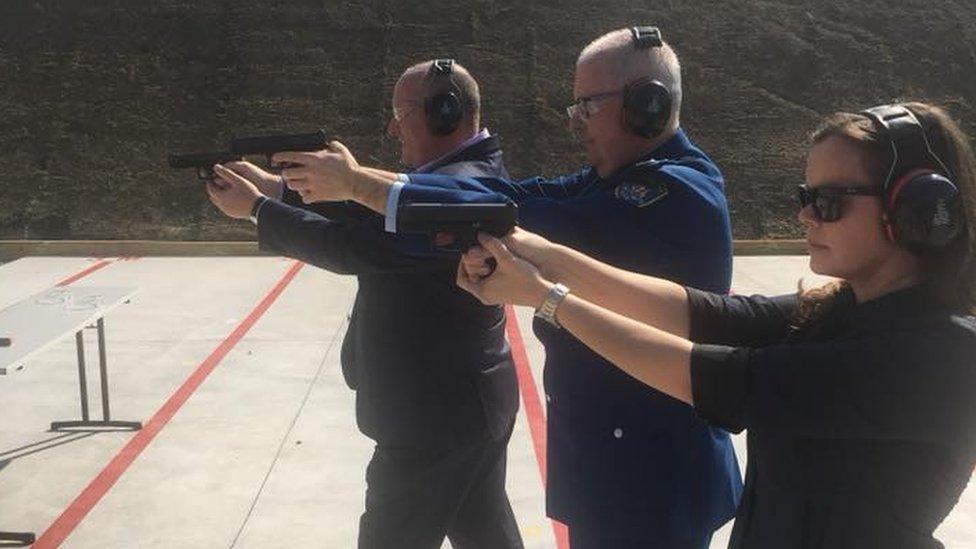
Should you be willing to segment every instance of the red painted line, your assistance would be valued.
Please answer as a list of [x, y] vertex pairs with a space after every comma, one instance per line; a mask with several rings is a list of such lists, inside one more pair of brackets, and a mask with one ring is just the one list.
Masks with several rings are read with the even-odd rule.
[[169, 421], [229, 352], [237, 344], [272, 305], [305, 264], [296, 261], [242, 322], [234, 330], [197, 368], [176, 391], [113, 458], [107, 465], [35, 542], [33, 549], [45, 549], [58, 547], [72, 532]]
[[87, 268], [57, 283], [55, 286], [60, 287], [69, 285], [111, 264], [114, 261], [108, 260], [99, 260]]
[[[513, 359], [515, 364], [520, 391], [532, 438], [534, 451], [543, 485], [546, 486], [546, 451], [547, 446], [546, 421], [538, 390], [529, 363], [524, 343], [518, 324], [516, 315], [512, 306], [506, 306], [506, 333], [511, 347]], [[551, 520], [553, 531], [558, 549], [569, 549], [568, 532], [567, 527], [558, 521]]]

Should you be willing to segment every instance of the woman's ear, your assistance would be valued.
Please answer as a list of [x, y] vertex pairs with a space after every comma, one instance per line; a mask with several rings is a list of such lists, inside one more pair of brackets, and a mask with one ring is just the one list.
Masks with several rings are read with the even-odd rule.
[[893, 225], [889, 216], [887, 212], [883, 212], [881, 218], [885, 233], [889, 241], [896, 244], [896, 239]]

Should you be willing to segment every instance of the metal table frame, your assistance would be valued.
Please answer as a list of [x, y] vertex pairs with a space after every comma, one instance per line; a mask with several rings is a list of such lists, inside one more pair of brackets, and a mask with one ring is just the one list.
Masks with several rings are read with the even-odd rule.
[[138, 430], [142, 428], [142, 423], [137, 421], [119, 421], [111, 419], [109, 401], [109, 395], [105, 333], [105, 323], [103, 317], [98, 317], [95, 325], [86, 328], [97, 330], [102, 409], [102, 420], [94, 420], [90, 418], [85, 359], [83, 329], [75, 333], [77, 353], [81, 410], [82, 420], [55, 421], [51, 423], [50, 431], [61, 431], [86, 429]]
[[[75, 332], [81, 409], [81, 420], [53, 421], [50, 426], [51, 431], [127, 430], [140, 430], [143, 423], [135, 421], [119, 421], [111, 419], [109, 399], [109, 389], [104, 315], [108, 311], [102, 311], [94, 320], [94, 324], [87, 322]], [[93, 329], [97, 331], [102, 412], [102, 419], [91, 419], [89, 412], [89, 405], [85, 353], [84, 329]], [[0, 531], [0, 547], [24, 547], [36, 543], [35, 533]], [[2, 342], [7, 348], [10, 344], [9, 338]], [[0, 375], [6, 375], [6, 368], [0, 369]]]
[[24, 547], [34, 544], [36, 540], [35, 534], [31, 533], [0, 532], [0, 547]]

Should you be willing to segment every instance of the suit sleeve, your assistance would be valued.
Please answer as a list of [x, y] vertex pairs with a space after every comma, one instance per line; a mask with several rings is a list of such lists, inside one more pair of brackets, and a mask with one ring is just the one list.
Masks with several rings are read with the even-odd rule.
[[585, 172], [549, 181], [529, 180], [514, 184], [503, 180], [459, 178], [433, 175], [412, 176], [400, 193], [400, 204], [420, 202], [475, 203], [515, 201], [519, 207], [519, 226], [619, 267], [676, 281], [697, 288], [722, 293], [728, 292], [731, 272], [731, 233], [726, 202], [719, 182], [710, 180], [699, 171], [687, 166], [665, 166], [653, 173], [654, 182], [666, 185], [667, 195], [643, 208], [619, 197], [612, 191], [583, 192], [585, 185]]
[[320, 202], [305, 204], [298, 193], [286, 187], [283, 192], [281, 202], [293, 207], [315, 213], [331, 220], [341, 222], [360, 222], [376, 214], [371, 210], [357, 203], [349, 201], [343, 202]]
[[345, 221], [337, 221], [308, 210], [269, 199], [261, 209], [258, 225], [259, 244], [262, 249], [288, 256], [339, 274], [362, 274], [386, 272], [415, 272], [452, 270], [456, 268], [457, 257], [411, 257], [397, 252], [395, 237], [382, 231], [382, 219], [378, 215], [351, 209], [343, 205], [333, 205], [323, 208], [335, 210], [337, 214], [350, 217]]
[[549, 179], [538, 177], [527, 179], [513, 183], [507, 183], [511, 193], [521, 199], [535, 198], [564, 199], [577, 195], [594, 175], [592, 169], [588, 168], [572, 174]]
[[402, 187], [399, 197], [399, 204], [420, 203], [424, 202], [433, 203], [505, 203], [513, 201], [517, 194], [513, 187], [505, 180], [498, 178], [476, 178], [441, 175], [437, 174], [412, 174], [408, 177], [410, 182]]
[[458, 176], [448, 176], [436, 174], [409, 174], [409, 184], [404, 186], [400, 196], [400, 203], [432, 202], [455, 203], [472, 202], [476, 203], [513, 201], [518, 202], [531, 198], [543, 198], [562, 199], [570, 197], [581, 189], [584, 181], [584, 172], [552, 179], [534, 178], [516, 182], [498, 177], [473, 178]]

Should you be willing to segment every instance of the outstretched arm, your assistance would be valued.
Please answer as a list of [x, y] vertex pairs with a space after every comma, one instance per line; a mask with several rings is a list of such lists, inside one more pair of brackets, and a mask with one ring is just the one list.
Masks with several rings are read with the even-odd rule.
[[349, 150], [339, 142], [334, 141], [329, 144], [329, 149], [312, 152], [286, 152], [275, 154], [271, 161], [277, 164], [288, 164], [294, 167], [283, 170], [282, 175], [285, 179], [289, 188], [299, 193], [305, 203], [328, 201], [355, 201], [380, 214], [385, 214], [389, 193], [397, 179], [397, 174], [383, 170], [360, 166]]
[[[208, 192], [214, 204], [229, 217], [246, 218], [254, 213], [257, 221], [260, 248], [292, 257], [337, 273], [360, 274], [369, 273], [451, 271], [457, 259], [449, 257], [422, 259], [405, 256], [395, 249], [395, 236], [383, 231], [381, 216], [375, 215], [346, 222], [334, 221], [310, 211], [265, 197], [257, 185], [246, 177], [217, 164], [213, 169], [218, 179], [208, 184]], [[247, 166], [238, 164], [233, 167], [249, 175], [255, 175]]]
[[[690, 365], [692, 343], [684, 338], [622, 315], [592, 303], [582, 297], [570, 294], [557, 310], [556, 320], [567, 330], [583, 343], [634, 378], [681, 401], [692, 404]], [[508, 303], [537, 307], [544, 301], [553, 283], [529, 262], [514, 255], [503, 242], [483, 234], [479, 237], [485, 249], [498, 263], [492, 276], [485, 278], [467, 272], [467, 263], [463, 262], [459, 265], [458, 284], [487, 304]], [[602, 277], [608, 280], [616, 280], [604, 268], [589, 264], [594, 279]], [[679, 301], [667, 286], [662, 292], [667, 296], [664, 300], [670, 308]], [[653, 290], [647, 294], [652, 301], [656, 295]], [[685, 319], [687, 325], [687, 312], [683, 312]]]
[[[540, 236], [517, 228], [512, 234], [504, 238], [503, 242], [511, 252], [536, 266], [546, 279], [561, 283], [569, 287], [576, 296], [592, 303], [598, 303], [603, 308], [677, 336], [687, 338], [689, 334], [689, 320], [687, 294], [683, 286], [666, 280], [623, 270], [601, 262], [568, 247], [556, 244]], [[490, 273], [486, 260], [492, 255], [482, 247], [473, 248], [463, 259], [467, 271], [476, 276], [485, 276]]]

